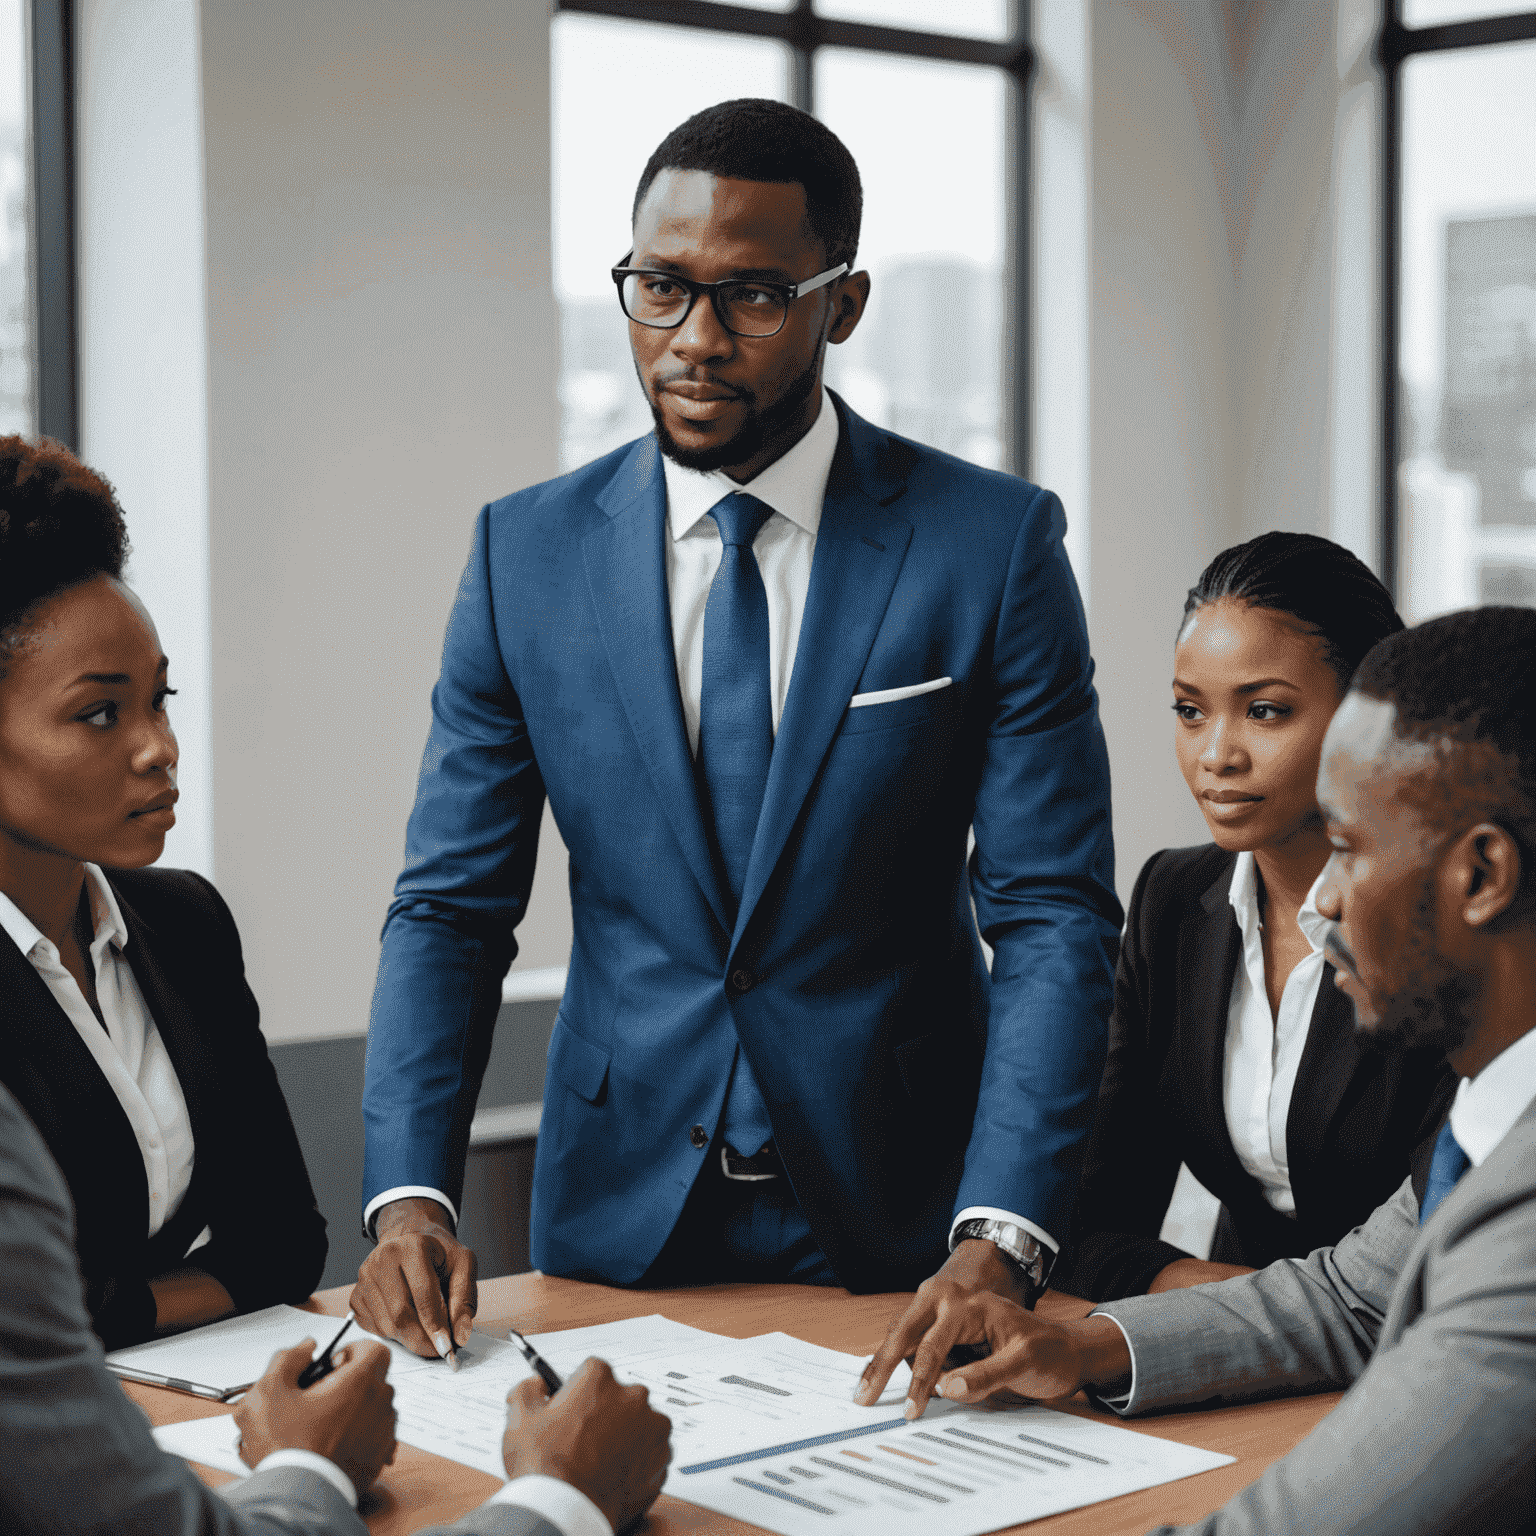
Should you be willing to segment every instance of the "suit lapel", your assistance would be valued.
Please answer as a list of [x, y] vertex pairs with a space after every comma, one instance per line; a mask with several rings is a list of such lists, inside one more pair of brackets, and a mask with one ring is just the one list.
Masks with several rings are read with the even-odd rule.
[[1336, 1108], [1353, 1080], [1365, 1051], [1354, 1027], [1352, 1003], [1334, 985], [1335, 968], [1329, 963], [1324, 968], [1288, 1110], [1286, 1134], [1290, 1179], [1299, 1210], [1303, 1202], [1299, 1190], [1310, 1181], [1314, 1169], [1311, 1154], [1323, 1148], [1322, 1130], [1331, 1123]]
[[738, 942], [781, 854], [856, 687], [883, 618], [913, 534], [911, 523], [885, 508], [905, 493], [901, 445], [851, 414], [839, 403], [840, 439], [828, 481], [791, 681], [775, 742], [765, 794], [732, 943]]
[[[123, 952], [138, 984], [148, 1017], [157, 1029], [177, 1077], [186, 1104], [195, 1148], [204, 1153], [216, 1143], [215, 1127], [208, 1119], [217, 1101], [211, 1082], [214, 1042], [207, 1038], [183, 995], [168, 983], [156, 954], [158, 935], [130, 904], [114, 882], [113, 887], [130, 939]], [[191, 1186], [181, 1208], [193, 1206], [192, 1196], [211, 1169], [209, 1157], [195, 1155]]]
[[1228, 899], [1233, 861], [1229, 861], [1192, 909], [1192, 915], [1180, 925], [1177, 982], [1179, 990], [1178, 1056], [1180, 1081], [1188, 1086], [1184, 1103], [1214, 1154], [1223, 1162], [1236, 1166], [1237, 1157], [1228, 1132], [1224, 1107], [1225, 1045], [1233, 980], [1241, 958], [1242, 938]]
[[148, 1226], [148, 1190], [137, 1140], [112, 1087], [73, 1024], [31, 964], [7, 934], [0, 931], [0, 998], [4, 999], [0, 1039], [0, 1078], [10, 1084], [68, 1175], [80, 1230], [96, 1232], [111, 1248], [113, 1232], [121, 1233], [124, 1241], [142, 1242]]
[[587, 537], [583, 549], [589, 585], [604, 646], [631, 729], [665, 815], [689, 867], [725, 932], [730, 927], [700, 810], [676, 672], [664, 554], [666, 504], [665, 481], [654, 436], [639, 442], [597, 499], [610, 520]]

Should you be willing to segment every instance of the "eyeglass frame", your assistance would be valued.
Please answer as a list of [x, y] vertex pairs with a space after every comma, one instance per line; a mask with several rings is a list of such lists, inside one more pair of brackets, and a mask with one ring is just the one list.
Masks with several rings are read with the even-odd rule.
[[[746, 339], [768, 339], [779, 334], [787, 322], [790, 305], [799, 298], [830, 284], [850, 272], [849, 263], [843, 262], [802, 282], [792, 284], [756, 278], [729, 278], [711, 283], [698, 282], [670, 270], [633, 267], [625, 265], [633, 254], [633, 248], [620, 263], [609, 271], [615, 283], [622, 312], [631, 322], [655, 329], [679, 329], [686, 323], [701, 296], [707, 293], [719, 323], [729, 334]], [[679, 283], [689, 291], [690, 301], [676, 322], [664, 324], [637, 319], [629, 313], [623, 298], [624, 282], [632, 275], [653, 275]], [[760, 333], [741, 333], [732, 327], [724, 314], [720, 296], [721, 288], [743, 284], [755, 286], [781, 294], [785, 312], [774, 332]]]

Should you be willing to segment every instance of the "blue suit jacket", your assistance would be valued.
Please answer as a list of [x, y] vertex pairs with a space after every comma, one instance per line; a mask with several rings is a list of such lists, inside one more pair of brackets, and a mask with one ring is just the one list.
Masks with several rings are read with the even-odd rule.
[[[690, 1131], [715, 1132], [737, 1040], [751, 1063], [799, 1202], [839, 1278], [854, 1291], [912, 1287], [941, 1263], [953, 1211], [971, 1203], [1005, 1207], [1064, 1237], [1102, 1067], [1120, 909], [1113, 890], [1108, 775], [1081, 606], [1062, 543], [1064, 516], [1055, 495], [875, 429], [838, 404], [840, 424], [793, 671], [738, 915], [728, 919], [701, 818], [675, 669], [664, 561], [665, 481], [654, 437], [484, 508], [449, 624], [403, 871], [386, 923], [367, 1054], [365, 1196], [410, 1183], [460, 1196], [468, 1133], [518, 921], [526, 909], [545, 794], [569, 852], [574, 938], [567, 984], [551, 1044], [533, 1196], [532, 1259], [544, 1272], [624, 1283], [640, 1278], [669, 1234], [704, 1158]], [[851, 696], [947, 677], [952, 687], [850, 712]], [[996, 953], [989, 982], [971, 912]], [[726, 982], [740, 971], [754, 983], [739, 995]]]

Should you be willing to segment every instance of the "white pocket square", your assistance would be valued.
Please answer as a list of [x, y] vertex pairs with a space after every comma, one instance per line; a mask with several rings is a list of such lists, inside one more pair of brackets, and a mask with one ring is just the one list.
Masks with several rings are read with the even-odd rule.
[[952, 685], [953, 678], [946, 676], [928, 682], [859, 694], [852, 697], [848, 707], [852, 709], [894, 702], [941, 690]]

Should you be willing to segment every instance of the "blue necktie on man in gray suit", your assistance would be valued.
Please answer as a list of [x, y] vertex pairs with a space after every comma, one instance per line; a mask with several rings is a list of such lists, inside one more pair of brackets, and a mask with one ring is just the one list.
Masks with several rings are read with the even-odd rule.
[[1420, 1210], [1420, 1226], [1424, 1225], [1470, 1166], [1470, 1160], [1457, 1141], [1448, 1118], [1436, 1141], [1425, 1191]]
[[[732, 914], [739, 905], [766, 786], [773, 745], [773, 727], [767, 596], [752, 545], [773, 509], [752, 495], [734, 492], [710, 509], [722, 538], [722, 560], [710, 588], [705, 610], [697, 772]], [[738, 1048], [724, 1115], [724, 1137], [737, 1151], [751, 1156], [772, 1137], [772, 1126], [751, 1069]]]

